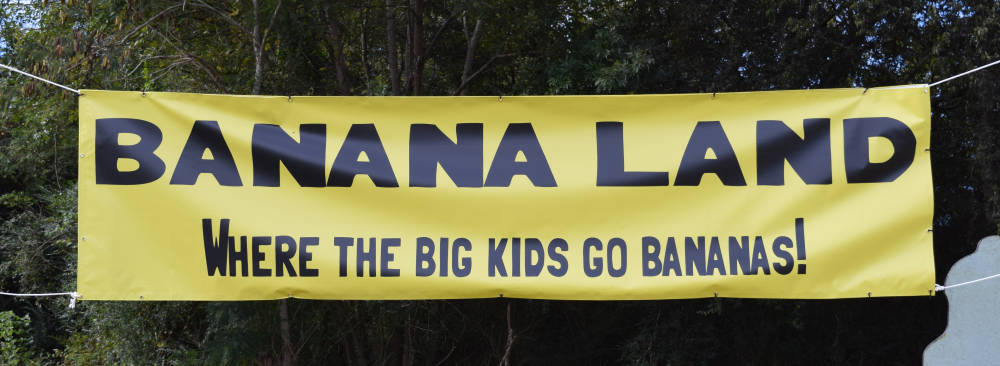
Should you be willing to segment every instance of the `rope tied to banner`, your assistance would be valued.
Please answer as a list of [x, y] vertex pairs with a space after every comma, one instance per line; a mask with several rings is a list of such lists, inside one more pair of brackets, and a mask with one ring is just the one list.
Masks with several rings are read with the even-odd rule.
[[69, 296], [70, 300], [68, 308], [73, 309], [75, 308], [77, 299], [81, 297], [77, 292], [69, 292], [47, 293], [34, 293], [28, 294], [16, 293], [0, 292], [0, 295], [16, 297], [40, 297], [63, 296]]
[[959, 283], [951, 285], [944, 286], [939, 284], [935, 284], [935, 291], [944, 291], [948, 289], [959, 287], [979, 282], [995, 278], [1000, 277], [1000, 273], [977, 279]]
[[0, 68], [3, 68], [13, 72], [18, 73], [55, 86], [69, 91], [79, 95], [81, 94], [79, 90], [75, 89], [69, 87], [40, 77], [20, 70], [16, 68], [6, 65], [0, 63]]
[[949, 81], [963, 76], [971, 74], [990, 67], [1000, 64], [1000, 59], [990, 63], [967, 71], [944, 79], [927, 85], [928, 87], [932, 87]]

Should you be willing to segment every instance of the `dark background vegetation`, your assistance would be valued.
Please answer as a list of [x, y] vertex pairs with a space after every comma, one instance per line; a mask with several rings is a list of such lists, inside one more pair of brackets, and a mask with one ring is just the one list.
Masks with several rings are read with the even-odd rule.
[[[510, 95], [670, 93], [879, 86], [935, 81], [1000, 58], [1000, 1], [846, 1], [440, 0], [316, 1], [312, 0], [22, 1], [0, 0], [0, 62], [80, 88], [290, 95]], [[84, 302], [69, 312], [66, 297], [38, 299], [0, 298], [0, 364], [270, 364], [417, 365], [458, 364], [906, 364], [919, 364], [923, 348], [944, 330], [947, 307], [945, 296], [808, 301], [724, 299], [583, 302], [498, 299], [442, 301]], [[75, 94], [0, 71], [0, 289], [13, 292], [74, 291], [76, 254], [77, 103]], [[955, 260], [973, 251], [978, 238], [997, 233], [1000, 220], [1000, 125], [999, 67], [932, 88], [936, 271], [939, 284]], [[281, 308], [288, 310], [287, 332], [282, 332]]]

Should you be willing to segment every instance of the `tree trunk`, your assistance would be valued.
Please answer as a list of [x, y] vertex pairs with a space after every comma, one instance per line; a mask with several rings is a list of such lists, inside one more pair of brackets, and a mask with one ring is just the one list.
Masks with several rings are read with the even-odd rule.
[[[466, 84], [471, 76], [475, 53], [480, 38], [482, 21], [477, 19], [473, 30], [470, 36], [466, 23], [463, 19], [463, 28], [467, 41], [467, 46], [464, 65], [461, 79], [460, 86]], [[460, 95], [467, 95], [467, 88], [462, 88], [459, 92]]]
[[[366, 355], [366, 348], [372, 343], [368, 342], [368, 338], [365, 334], [367, 327], [371, 326], [366, 310], [360, 309], [357, 303], [353, 303], [353, 308], [357, 321], [357, 325], [352, 327], [349, 334], [351, 342], [354, 346], [355, 355], [357, 359], [357, 365], [369, 365]], [[365, 342], [361, 342], [363, 338]]]
[[343, 349], [343, 353], [346, 366], [354, 366], [353, 359], [350, 344], [352, 340], [346, 338], [342, 341]]
[[402, 359], [401, 366], [413, 366], [414, 357], [412, 339], [412, 334], [413, 326], [411, 317], [407, 314], [406, 328], [405, 326], [404, 342], [402, 355]]
[[365, 88], [368, 92], [368, 95], [371, 95], [371, 73], [369, 61], [367, 56], [368, 46], [368, 41], [367, 37], [368, 29], [368, 18], [367, 9], [362, 9], [361, 21], [360, 50], [360, 56], [363, 69], [363, 75], [365, 83]]
[[[255, 61], [255, 67], [252, 91], [252, 95], [259, 95], [261, 89], [263, 73], [264, 51], [264, 44], [266, 35], [273, 23], [274, 19], [281, 4], [280, 0], [271, 18], [271, 23], [265, 31], [263, 37], [260, 33], [260, 26], [258, 11], [258, 0], [253, 0], [253, 24], [252, 33]], [[281, 299], [279, 302], [279, 330], [282, 341], [282, 355], [281, 362], [282, 366], [291, 366], [294, 362], [294, 349], [292, 345], [290, 333], [290, 326], [287, 303], [287, 299]]]
[[507, 331], [507, 335], [505, 348], [504, 353], [500, 361], [500, 366], [509, 366], [510, 362], [510, 358], [512, 347], [516, 339], [516, 335], [514, 334], [511, 322], [511, 312], [510, 301], [508, 300], [506, 309]]
[[413, 32], [412, 36], [413, 46], [413, 61], [412, 65], [413, 69], [412, 75], [413, 79], [411, 82], [413, 91], [413, 95], [422, 95], [422, 90], [423, 58], [424, 58], [423, 49], [423, 13], [424, 5], [423, 0], [411, 0], [413, 23]]
[[281, 299], [279, 302], [280, 332], [282, 340], [282, 366], [292, 366], [294, 363], [294, 351], [291, 340], [290, 331], [290, 326], [288, 312], [288, 307], [287, 305], [288, 299]]
[[260, 22], [258, 0], [252, 0], [253, 12], [253, 26], [251, 34], [254, 52], [254, 77], [252, 89], [252, 94], [256, 96], [260, 94], [265, 63], [265, 45], [269, 31], [273, 26], [278, 12], [282, 4], [281, 0], [276, 3], [273, 13], [270, 18], [268, 26], [264, 30], [262, 35], [260, 29]]
[[327, 7], [324, 11], [327, 23], [327, 30], [331, 52], [331, 60], [335, 68], [335, 73], [338, 85], [338, 93], [342, 95], [350, 95], [350, 88], [347, 71], [346, 60], [346, 55], [344, 54], [343, 27], [330, 13]]
[[413, 70], [412, 66], [414, 62], [413, 57], [413, 46], [414, 42], [413, 29], [413, 16], [412, 9], [408, 6], [406, 11], [407, 17], [406, 32], [406, 36], [403, 55], [403, 71], [406, 75], [406, 81], [405, 88], [407, 94], [412, 94]]
[[251, 94], [256, 95], [260, 95], [261, 82], [263, 71], [263, 49], [262, 40], [260, 36], [259, 26], [258, 1], [256, 0], [252, 0], [253, 12], [253, 22], [252, 35], [251, 33], [254, 55], [255, 66], [254, 69], [254, 79]]
[[389, 71], [391, 90], [392, 95], [400, 95], [401, 90], [400, 85], [400, 78], [399, 65], [397, 57], [397, 46], [395, 26], [395, 11], [392, 0], [386, 0], [386, 14], [387, 22], [386, 26], [387, 38], [387, 60]]

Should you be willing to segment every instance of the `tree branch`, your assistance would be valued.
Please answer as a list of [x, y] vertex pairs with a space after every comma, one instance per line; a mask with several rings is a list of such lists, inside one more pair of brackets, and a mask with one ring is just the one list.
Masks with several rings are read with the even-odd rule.
[[453, 20], [457, 18], [462, 12], [458, 12], [450, 15], [445, 21], [435, 32], [427, 46], [425, 52], [419, 57], [418, 61], [422, 66], [429, 59], [439, 39], [443, 32]]
[[129, 37], [141, 29], [145, 27], [158, 18], [175, 9], [184, 5], [182, 4], [178, 4], [166, 8], [155, 15], [149, 18], [143, 23], [124, 35], [118, 43], [120, 45], [124, 43]]
[[170, 37], [154, 28], [151, 28], [151, 31], [163, 38], [165, 42], [173, 48], [179, 53], [185, 57], [189, 58], [197, 66], [205, 72], [216, 86], [220, 92], [225, 93], [227, 90], [221, 79], [221, 76], [216, 73], [215, 69], [209, 66], [204, 61], [183, 49], [178, 43], [173, 41]]
[[500, 366], [509, 366], [510, 360], [510, 354], [511, 350], [516, 338], [516, 335], [514, 335], [512, 326], [511, 321], [511, 313], [510, 302], [508, 301], [506, 310], [507, 310], [506, 316], [507, 322], [507, 336], [505, 350], [503, 355], [500, 361]]
[[245, 34], [249, 34], [250, 32], [238, 22], [236, 21], [226, 13], [221, 11], [216, 8], [209, 5], [202, 0], [198, 0], [191, 5], [195, 6], [205, 8], [214, 13], [220, 16], [221, 18], [237, 28], [238, 29]]
[[282, 0], [278, 0], [274, 10], [270, 19], [268, 27], [266, 28], [262, 37], [262, 44], [266, 42], [269, 32], [273, 28], [276, 17], [280, 8], [282, 4]]
[[462, 81], [459, 86], [453, 94], [453, 96], [458, 95], [467, 87], [469, 83], [477, 77], [483, 72], [497, 60], [501, 58], [510, 57], [517, 55], [517, 53], [506, 53], [495, 55], [483, 64], [479, 69], [466, 79]]

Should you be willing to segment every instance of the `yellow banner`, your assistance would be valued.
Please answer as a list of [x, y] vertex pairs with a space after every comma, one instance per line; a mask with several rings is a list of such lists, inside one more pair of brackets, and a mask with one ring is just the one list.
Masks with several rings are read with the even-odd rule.
[[505, 297], [559, 299], [662, 299], [702, 297], [819, 298], [926, 295], [933, 292], [932, 210], [929, 95], [924, 84], [902, 87], [675, 95], [472, 97], [282, 97], [84, 90], [80, 98], [79, 237], [78, 291], [84, 300], [247, 300], [291, 297], [315, 299], [420, 299]]

